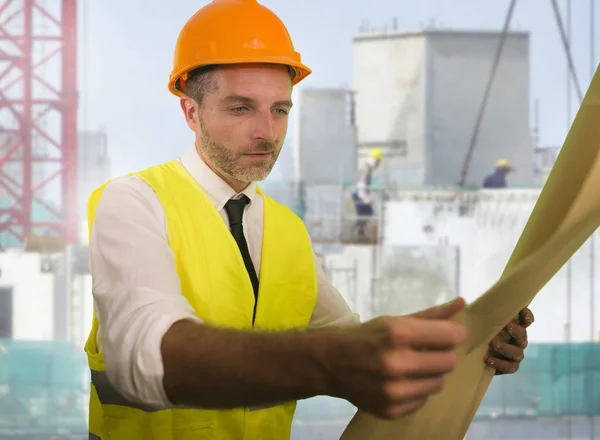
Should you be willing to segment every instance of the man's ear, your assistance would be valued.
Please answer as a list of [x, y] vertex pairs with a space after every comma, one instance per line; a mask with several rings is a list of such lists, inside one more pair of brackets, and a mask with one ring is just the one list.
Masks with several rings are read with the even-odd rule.
[[192, 131], [197, 132], [199, 128], [198, 106], [196, 102], [191, 98], [186, 96], [180, 97], [180, 106], [184, 114], [185, 119], [188, 126]]

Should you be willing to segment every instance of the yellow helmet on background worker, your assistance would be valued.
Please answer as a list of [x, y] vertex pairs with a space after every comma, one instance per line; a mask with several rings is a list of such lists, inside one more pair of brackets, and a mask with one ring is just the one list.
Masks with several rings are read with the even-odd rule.
[[501, 158], [496, 163], [496, 168], [504, 169], [508, 170], [512, 170], [514, 169], [511, 165], [509, 161], [507, 159]]
[[172, 69], [168, 86], [170, 91], [177, 96], [182, 96], [188, 75], [191, 71], [203, 66], [245, 63], [271, 63], [289, 66], [294, 74], [293, 81], [294, 86], [313, 72], [301, 62], [301, 55], [295, 49], [287, 28], [277, 15], [254, 0], [214, 0], [199, 10], [190, 18], [181, 31], [176, 44]]
[[380, 161], [383, 160], [384, 156], [384, 154], [381, 148], [372, 148], [369, 153], [369, 157], [374, 158]]

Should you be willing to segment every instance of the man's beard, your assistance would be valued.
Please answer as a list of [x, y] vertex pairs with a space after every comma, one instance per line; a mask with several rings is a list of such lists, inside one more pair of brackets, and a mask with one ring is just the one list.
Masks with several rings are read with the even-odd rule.
[[242, 152], [234, 152], [229, 150], [221, 144], [215, 142], [211, 137], [204, 123], [200, 119], [200, 124], [201, 130], [198, 147], [203, 156], [220, 172], [226, 176], [235, 180], [248, 183], [256, 181], [262, 181], [269, 175], [277, 159], [279, 154], [274, 143], [270, 142], [263, 142], [253, 147], [249, 152], [253, 153], [268, 152], [272, 152], [272, 157], [256, 163], [254, 166], [244, 166], [241, 162], [244, 155]]

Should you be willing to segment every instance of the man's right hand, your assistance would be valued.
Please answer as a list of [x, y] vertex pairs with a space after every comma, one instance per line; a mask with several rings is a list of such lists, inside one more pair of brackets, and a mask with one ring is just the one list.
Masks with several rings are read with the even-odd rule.
[[425, 403], [430, 395], [440, 392], [444, 385], [444, 376], [455, 368], [457, 360], [456, 348], [467, 339], [466, 328], [448, 319], [466, 306], [464, 300], [460, 298], [448, 304], [431, 308], [414, 314], [396, 317], [379, 317], [354, 328], [342, 330], [334, 337], [327, 353], [328, 367], [331, 377], [331, 395], [348, 400], [360, 409], [383, 418], [396, 418], [415, 411]]

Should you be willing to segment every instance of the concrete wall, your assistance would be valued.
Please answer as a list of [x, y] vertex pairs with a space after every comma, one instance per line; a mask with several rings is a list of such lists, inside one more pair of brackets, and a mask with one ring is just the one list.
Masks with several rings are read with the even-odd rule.
[[382, 147], [386, 153], [386, 158], [379, 172], [381, 183], [390, 186], [398, 185], [402, 186], [422, 184], [424, 176], [425, 142], [425, 102], [426, 44], [421, 34], [402, 36], [398, 34], [385, 34], [381, 35], [362, 35], [354, 38], [353, 77], [353, 88], [355, 92], [357, 129], [359, 150], [359, 166], [371, 147]]
[[54, 309], [53, 286], [53, 275], [40, 273], [41, 259], [40, 254], [34, 254], [17, 251], [0, 252], [0, 269], [3, 273], [0, 277], [0, 286], [13, 287], [13, 339], [52, 340], [54, 335], [53, 328], [53, 313]]
[[13, 287], [12, 331], [14, 340], [63, 340], [70, 339], [78, 346], [83, 347], [91, 326], [93, 307], [93, 298], [91, 292], [91, 275], [76, 276], [72, 291], [67, 289], [64, 268], [64, 259], [57, 255], [54, 265], [58, 270], [56, 275], [52, 273], [42, 273], [41, 268], [44, 260], [47, 256], [35, 253], [26, 253], [19, 250], [10, 250], [0, 254], [0, 287]]
[[[356, 94], [356, 115], [359, 151], [359, 163], [370, 147], [381, 146], [388, 152], [378, 180], [388, 187], [407, 187], [423, 185], [452, 185], [457, 182], [470, 141], [491, 69], [500, 33], [445, 31], [428, 30], [421, 32], [360, 35], [354, 39], [353, 88]], [[529, 37], [527, 33], [511, 33], [507, 38], [490, 97], [488, 101], [468, 176], [468, 184], [480, 184], [483, 177], [493, 169], [496, 160], [503, 157], [514, 163], [518, 171], [509, 179], [512, 185], [532, 184], [533, 180], [533, 155], [529, 132]]]
[[[426, 180], [428, 184], [452, 184], [457, 182], [472, 135], [492, 67], [499, 39], [498, 33], [483, 33], [431, 31], [427, 33], [427, 123], [429, 164]], [[529, 35], [525, 33], [512, 33], [506, 39], [480, 128], [468, 175], [467, 184], [480, 184], [483, 178], [492, 170], [497, 159], [505, 157], [516, 166], [517, 172], [509, 178], [512, 185], [530, 184], [533, 179], [533, 155], [529, 129]]]
[[373, 267], [375, 255], [373, 246], [364, 246], [351, 245], [340, 247], [336, 250], [316, 246], [317, 251], [324, 250], [322, 264], [332, 283], [344, 298], [353, 311], [359, 315], [362, 321], [366, 321], [372, 317], [371, 310], [371, 294], [374, 274]]
[[296, 113], [296, 138], [294, 144], [295, 181], [300, 181], [308, 185], [338, 184], [354, 182], [356, 171], [356, 145], [355, 128], [351, 124], [349, 112], [350, 94], [348, 90], [340, 89], [299, 89], [296, 101], [299, 108]]
[[[387, 203], [385, 213], [384, 246], [429, 246], [444, 245], [460, 247], [460, 294], [471, 302], [493, 285], [500, 276], [520, 236], [539, 195], [538, 190], [501, 190], [497, 191], [481, 191], [469, 200], [465, 199], [464, 208], [470, 211], [469, 215], [459, 216], [460, 203], [443, 200], [451, 192], [414, 192], [405, 194], [404, 199]], [[572, 341], [587, 341], [599, 337], [600, 321], [600, 301], [596, 301], [593, 308], [595, 316], [592, 324], [592, 308], [590, 299], [592, 271], [597, 274], [600, 269], [597, 256], [593, 268], [590, 262], [590, 242], [588, 241], [539, 293], [532, 303], [531, 308], [536, 316], [536, 322], [529, 330], [530, 342], [568, 342], [566, 330], [570, 327]], [[600, 252], [599, 237], [596, 233], [595, 248], [596, 256]], [[594, 283], [595, 292], [599, 292], [600, 284], [596, 274]], [[572, 314], [567, 313], [570, 305]], [[569, 301], [569, 288], [572, 296]]]

